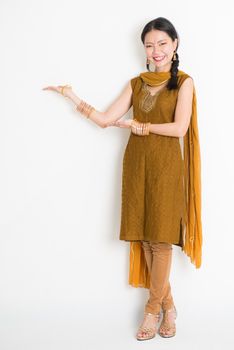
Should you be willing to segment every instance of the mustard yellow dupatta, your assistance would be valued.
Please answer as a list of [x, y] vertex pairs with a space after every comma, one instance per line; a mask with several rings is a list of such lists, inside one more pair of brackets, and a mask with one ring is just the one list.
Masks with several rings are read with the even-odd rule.
[[[201, 267], [202, 251], [202, 244], [203, 240], [202, 233], [201, 210], [201, 164], [198, 126], [197, 121], [197, 105], [196, 92], [194, 87], [192, 106], [192, 113], [188, 130], [186, 134], [183, 138], [184, 175], [184, 185], [186, 204], [186, 211], [185, 226], [183, 232], [183, 244], [181, 248], [187, 255], [195, 266], [197, 268]], [[129, 284], [135, 287], [142, 287], [150, 289], [150, 274], [148, 270], [142, 246], [140, 241], [130, 241], [129, 266]], [[171, 77], [171, 72], [145, 72], [140, 74], [143, 80], [148, 84], [152, 86], [158, 85]], [[184, 72], [179, 70], [177, 74], [178, 76], [184, 74]]]

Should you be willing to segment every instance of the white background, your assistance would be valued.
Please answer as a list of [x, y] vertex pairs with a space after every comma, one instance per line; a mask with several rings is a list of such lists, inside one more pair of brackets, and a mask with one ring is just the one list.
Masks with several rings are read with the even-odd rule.
[[[0, 350], [110, 349], [135, 349], [144, 345], [150, 348], [196, 349], [200, 346], [209, 349], [231, 348], [234, 344], [232, 333], [234, 305], [233, 298], [233, 174], [233, 34], [231, 1], [214, 2], [210, 1], [131, 1], [113, 2], [106, 0], [80, 2], [76, 0], [31, 1], [1, 0], [0, 7], [0, 93], [1, 97], [0, 110], [0, 210]], [[176, 338], [164, 339], [159, 336], [147, 342], [138, 342], [135, 337], [148, 296], [148, 290], [128, 286], [129, 243], [119, 240], [121, 197], [122, 158], [129, 135], [129, 129], [113, 127], [102, 129], [75, 111], [73, 103], [52, 91], [42, 91], [43, 86], [71, 84], [76, 94], [101, 111], [105, 110], [118, 96], [129, 79], [146, 70], [144, 49], [139, 37], [146, 23], [159, 16], [167, 17], [175, 26], [180, 36], [179, 56], [180, 62], [179, 68], [193, 77], [197, 92], [202, 171], [203, 262], [201, 269], [196, 269], [179, 247], [173, 246], [173, 261], [170, 280], [174, 299], [178, 312]], [[125, 117], [132, 117], [132, 108]]]

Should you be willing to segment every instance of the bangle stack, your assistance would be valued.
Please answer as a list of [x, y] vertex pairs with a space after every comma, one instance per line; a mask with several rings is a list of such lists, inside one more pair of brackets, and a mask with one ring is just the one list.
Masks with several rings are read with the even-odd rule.
[[143, 123], [139, 122], [134, 118], [131, 125], [131, 130], [134, 134], [142, 136], [149, 135], [149, 128], [151, 123], [149, 122]]
[[91, 113], [91, 112], [95, 110], [96, 109], [84, 101], [82, 99], [78, 106], [76, 106], [76, 110], [80, 112], [86, 116], [88, 119], [89, 117]]

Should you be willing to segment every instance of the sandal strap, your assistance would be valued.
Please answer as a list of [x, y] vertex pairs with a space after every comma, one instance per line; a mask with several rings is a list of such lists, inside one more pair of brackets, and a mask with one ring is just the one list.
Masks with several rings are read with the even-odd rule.
[[149, 316], [153, 316], [156, 317], [157, 321], [159, 321], [160, 315], [160, 313], [155, 314], [148, 312], [144, 312], [144, 318], [143, 323], [138, 329], [137, 334], [141, 332], [146, 332], [151, 334], [149, 335], [153, 335], [156, 334], [157, 330], [158, 327], [156, 326], [152, 327], [148, 327], [143, 325], [145, 321], [145, 318]]
[[174, 334], [176, 330], [176, 326], [174, 322], [172, 324], [172, 321], [169, 321], [168, 316], [169, 313], [174, 312], [174, 320], [176, 319], [177, 315], [177, 311], [175, 307], [171, 308], [173, 309], [164, 310], [163, 313], [163, 318], [162, 322], [160, 326], [159, 333], [162, 331], [168, 331], [171, 333], [169, 334]]
[[175, 306], [174, 306], [170, 309], [163, 310], [163, 314], [174, 312], [177, 317], [177, 310]]
[[144, 331], [149, 332], [150, 331], [155, 332], [156, 330], [155, 326], [154, 328], [152, 327], [141, 326], [138, 331], [139, 332], [140, 331]]
[[160, 318], [160, 312], [156, 314], [151, 313], [147, 312], [144, 312], [144, 315], [148, 315], [153, 316], [157, 318]]

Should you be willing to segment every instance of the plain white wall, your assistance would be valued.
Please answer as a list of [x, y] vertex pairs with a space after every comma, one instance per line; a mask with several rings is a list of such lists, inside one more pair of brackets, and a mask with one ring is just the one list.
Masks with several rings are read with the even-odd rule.
[[[144, 49], [140, 39], [141, 31], [147, 22], [159, 16], [167, 17], [175, 26], [180, 36], [179, 56], [180, 62], [179, 68], [192, 76], [195, 82], [198, 102], [198, 117], [202, 163], [203, 264], [197, 271], [180, 249], [173, 245], [173, 262], [170, 279], [174, 298], [178, 311], [178, 335], [170, 341], [174, 348], [196, 348], [207, 340], [208, 349], [234, 344], [230, 334], [221, 339], [220, 323], [234, 309], [232, 268], [233, 246], [233, 110], [232, 106], [233, 58], [233, 37], [231, 1], [214, 2], [156, 1], [139, 2], [131, 1], [113, 2], [105, 0], [93, 1], [56, 0], [50, 1], [2, 0], [0, 4], [0, 34], [1, 50], [0, 61], [1, 93], [0, 116], [0, 186], [1, 221], [0, 264], [0, 349], [56, 349], [60, 348], [99, 349], [107, 347], [137, 346], [134, 335], [141, 320], [144, 306], [148, 296], [148, 290], [131, 288], [128, 284], [129, 243], [119, 240], [121, 197], [122, 158], [130, 130], [115, 127], [102, 129], [76, 112], [73, 103], [52, 91], [42, 91], [43, 86], [71, 84], [77, 95], [100, 110], [105, 110], [117, 97], [129, 79], [146, 70]], [[166, 346], [165, 340], [158, 338], [160, 349]], [[132, 117], [132, 108], [125, 117]], [[191, 322], [192, 311], [196, 314]]]

